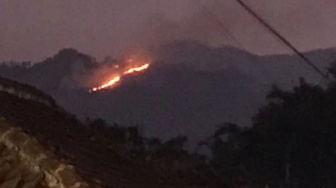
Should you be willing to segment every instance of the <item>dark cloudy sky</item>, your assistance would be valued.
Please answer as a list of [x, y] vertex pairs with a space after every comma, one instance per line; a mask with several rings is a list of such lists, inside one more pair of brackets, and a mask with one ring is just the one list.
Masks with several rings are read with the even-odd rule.
[[[38, 61], [54, 54], [60, 49], [66, 47], [73, 47], [83, 52], [102, 58], [108, 55], [116, 55], [131, 47], [138, 47], [161, 44], [174, 39], [192, 38], [217, 44], [229, 44], [237, 46], [237, 42], [225, 34], [214, 20], [200, 5], [196, 0], [103, 0], [96, 1], [90, 0], [0, 0], [0, 61], [9, 60], [27, 60]], [[300, 49], [305, 50], [335, 46], [336, 42], [336, 0], [283, 0], [279, 1], [261, 0], [244, 0], [256, 10]], [[258, 53], [283, 53], [289, 51], [275, 40], [233, 0], [201, 0], [216, 16], [239, 40], [244, 47], [251, 51]]]

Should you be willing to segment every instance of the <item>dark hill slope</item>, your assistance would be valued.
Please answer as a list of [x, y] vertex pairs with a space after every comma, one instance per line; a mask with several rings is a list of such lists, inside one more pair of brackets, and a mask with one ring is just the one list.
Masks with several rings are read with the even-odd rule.
[[216, 179], [214, 175], [208, 172], [203, 173], [201, 172], [196, 173], [181, 172], [171, 169], [161, 169], [158, 164], [145, 162], [136, 155], [130, 156], [126, 156], [119, 152], [118, 153], [117, 144], [113, 143], [113, 138], [104, 132], [100, 131], [96, 131], [91, 127], [84, 125], [73, 116], [54, 106], [50, 106], [33, 100], [28, 100], [4, 91], [0, 91], [0, 99], [1, 103], [0, 110], [0, 116], [4, 118], [8, 122], [18, 125], [25, 132], [38, 140], [40, 144], [47, 148], [64, 161], [75, 166], [77, 171], [88, 183], [101, 182], [102, 187], [135, 187], [139, 188], [144, 187], [217, 187]]

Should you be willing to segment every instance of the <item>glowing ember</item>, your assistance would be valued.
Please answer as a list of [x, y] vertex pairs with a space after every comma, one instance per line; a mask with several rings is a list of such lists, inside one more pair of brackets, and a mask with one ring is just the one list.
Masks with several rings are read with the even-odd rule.
[[129, 68], [129, 69], [121, 74], [122, 75], [117, 76], [110, 80], [108, 82], [97, 87], [92, 88], [90, 91], [91, 92], [95, 92], [104, 89], [110, 88], [114, 86], [119, 82], [121, 81], [122, 77], [122, 76], [131, 74], [139, 72], [142, 72], [149, 68], [150, 64], [146, 63], [148, 64], [146, 64], [136, 67]]

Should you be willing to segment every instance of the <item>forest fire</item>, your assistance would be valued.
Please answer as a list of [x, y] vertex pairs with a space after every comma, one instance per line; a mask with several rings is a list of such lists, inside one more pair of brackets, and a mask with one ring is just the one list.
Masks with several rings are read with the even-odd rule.
[[[148, 63], [137, 66], [132, 66], [128, 68], [127, 67], [124, 71], [120, 71], [120, 72], [121, 73], [117, 74], [105, 83], [99, 86], [91, 88], [89, 91], [90, 92], [94, 92], [105, 89], [111, 88], [113, 87], [121, 81], [124, 76], [137, 73], [146, 71], [149, 68], [150, 64]], [[133, 62], [133, 60], [131, 59], [127, 62]]]

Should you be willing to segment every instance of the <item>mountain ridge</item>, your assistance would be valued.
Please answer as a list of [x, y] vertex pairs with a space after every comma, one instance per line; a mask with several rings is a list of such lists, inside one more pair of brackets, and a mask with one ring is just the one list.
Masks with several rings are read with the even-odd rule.
[[[37, 71], [33, 79], [29, 79], [29, 70], [34, 70], [35, 65], [25, 68], [17, 75], [8, 74], [12, 69], [3, 65], [0, 66], [0, 74], [24, 82], [34, 85], [51, 95], [64, 107], [82, 119], [87, 117], [96, 118], [102, 118], [112, 123], [116, 122], [124, 125], [137, 124], [143, 124], [148, 135], [160, 135], [165, 138], [175, 135], [184, 134], [191, 137], [195, 141], [212, 131], [216, 124], [228, 121], [235, 122], [242, 126], [249, 126], [250, 118], [264, 101], [267, 91], [275, 84], [285, 88], [289, 88], [298, 83], [299, 77], [303, 77], [309, 82], [319, 85], [323, 79], [310, 68], [302, 63], [298, 57], [289, 55], [259, 56], [231, 47], [213, 47], [197, 42], [184, 41], [179, 43], [174, 43], [154, 52], [154, 62], [148, 71], [141, 75], [131, 77], [123, 81], [121, 85], [113, 89], [96, 93], [87, 93], [87, 86], [83, 87], [78, 81], [78, 75], [89, 77], [90, 71], [100, 65], [91, 57], [70, 50], [69, 56], [76, 57], [70, 54], [79, 54], [83, 61], [70, 58], [63, 62], [71, 74], [63, 74], [62, 78], [53, 79], [52, 72]], [[306, 55], [320, 67], [327, 67], [329, 63], [336, 59], [335, 49], [310, 51]], [[28, 73], [23, 77], [25, 70]]]

